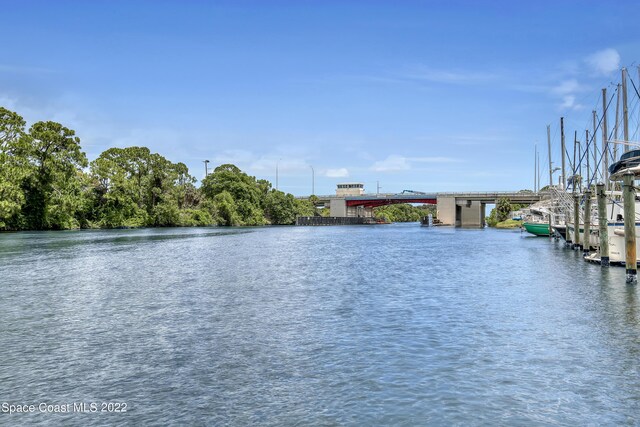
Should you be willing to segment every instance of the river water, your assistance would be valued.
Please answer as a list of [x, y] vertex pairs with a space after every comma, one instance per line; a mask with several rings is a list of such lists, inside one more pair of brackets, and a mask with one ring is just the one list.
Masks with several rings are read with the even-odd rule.
[[[412, 224], [374, 226], [157, 229], [0, 234], [0, 404], [36, 406], [33, 413], [0, 413], [0, 425], [270, 425], [635, 425], [640, 423], [640, 309], [637, 286], [626, 285], [624, 268], [605, 269], [587, 263], [560, 243], [514, 231], [427, 228]], [[70, 413], [55, 413], [69, 403]], [[84, 403], [86, 412], [78, 412], [77, 403]]]

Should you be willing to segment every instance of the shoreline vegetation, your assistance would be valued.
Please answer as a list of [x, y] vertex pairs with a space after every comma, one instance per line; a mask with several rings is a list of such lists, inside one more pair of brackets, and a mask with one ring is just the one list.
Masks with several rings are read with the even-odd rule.
[[[0, 231], [136, 228], [157, 227], [292, 225], [298, 216], [330, 215], [327, 208], [316, 208], [317, 197], [313, 195], [306, 199], [297, 199], [291, 194], [276, 190], [269, 181], [250, 176], [232, 164], [223, 164], [217, 167], [202, 180], [200, 187], [196, 187], [196, 178], [189, 174], [187, 166], [182, 163], [174, 163], [145, 147], [109, 148], [92, 161], [88, 160], [74, 131], [56, 122], [44, 121], [36, 122], [27, 131], [25, 119], [17, 113], [0, 106]], [[420, 217], [436, 211], [434, 206], [417, 207], [405, 204], [376, 208], [376, 214], [390, 222], [419, 221]]]
[[510, 218], [512, 212], [520, 209], [524, 206], [517, 204], [512, 204], [508, 198], [501, 198], [496, 202], [496, 206], [492, 210], [486, 220], [487, 226], [499, 229], [506, 229], [521, 228], [523, 221], [519, 220], [514, 220]]
[[510, 229], [523, 227], [522, 226], [523, 221], [519, 220], [515, 220], [510, 219], [503, 221], [496, 224], [495, 227], [497, 229]]

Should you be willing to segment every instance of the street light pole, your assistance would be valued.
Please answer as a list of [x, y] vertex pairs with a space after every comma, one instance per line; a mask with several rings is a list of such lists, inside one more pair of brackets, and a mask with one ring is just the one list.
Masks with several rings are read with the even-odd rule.
[[315, 174], [313, 166], [310, 165], [310, 167], [312, 171], [312, 191], [311, 195], [315, 195]]
[[204, 160], [203, 162], [205, 166], [205, 179], [208, 175], [208, 164], [210, 161], [208, 160]]

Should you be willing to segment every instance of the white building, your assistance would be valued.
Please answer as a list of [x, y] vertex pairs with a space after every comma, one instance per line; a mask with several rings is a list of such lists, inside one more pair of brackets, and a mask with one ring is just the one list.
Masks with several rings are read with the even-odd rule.
[[337, 184], [336, 195], [340, 197], [351, 196], [358, 196], [364, 194], [364, 183], [350, 182], [352, 183], [341, 183]]
[[356, 182], [337, 183], [336, 196], [341, 199], [332, 199], [330, 203], [330, 215], [336, 217], [373, 217], [373, 209], [369, 207], [359, 206], [348, 206], [345, 197], [360, 196], [364, 195], [364, 184]]

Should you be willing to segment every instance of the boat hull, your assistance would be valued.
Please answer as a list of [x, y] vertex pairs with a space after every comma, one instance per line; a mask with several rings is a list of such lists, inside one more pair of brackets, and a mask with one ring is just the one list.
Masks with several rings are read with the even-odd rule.
[[550, 236], [550, 231], [549, 224], [541, 223], [530, 223], [526, 222], [522, 224], [526, 231], [537, 236]]
[[[589, 241], [590, 245], [590, 248], [595, 248], [599, 247], [599, 232], [596, 224], [595, 228], [592, 223], [590, 230], [590, 237]], [[575, 243], [574, 237], [575, 237], [574, 229], [574, 225], [566, 225], [566, 234], [570, 240], [571, 240]], [[584, 231], [583, 226], [581, 223], [579, 230], [580, 236], [580, 244], [584, 246]]]
[[557, 226], [553, 226], [553, 230], [564, 240], [566, 241], [567, 239], [566, 234], [567, 236], [567, 230], [566, 226], [562, 225], [555, 225]]
[[[625, 253], [626, 255], [625, 246], [624, 223], [613, 223], [609, 222], [607, 227], [609, 248], [609, 255], [610, 263], [619, 264], [625, 264]], [[635, 223], [636, 233], [636, 247], [639, 247], [640, 243], [640, 223]]]

